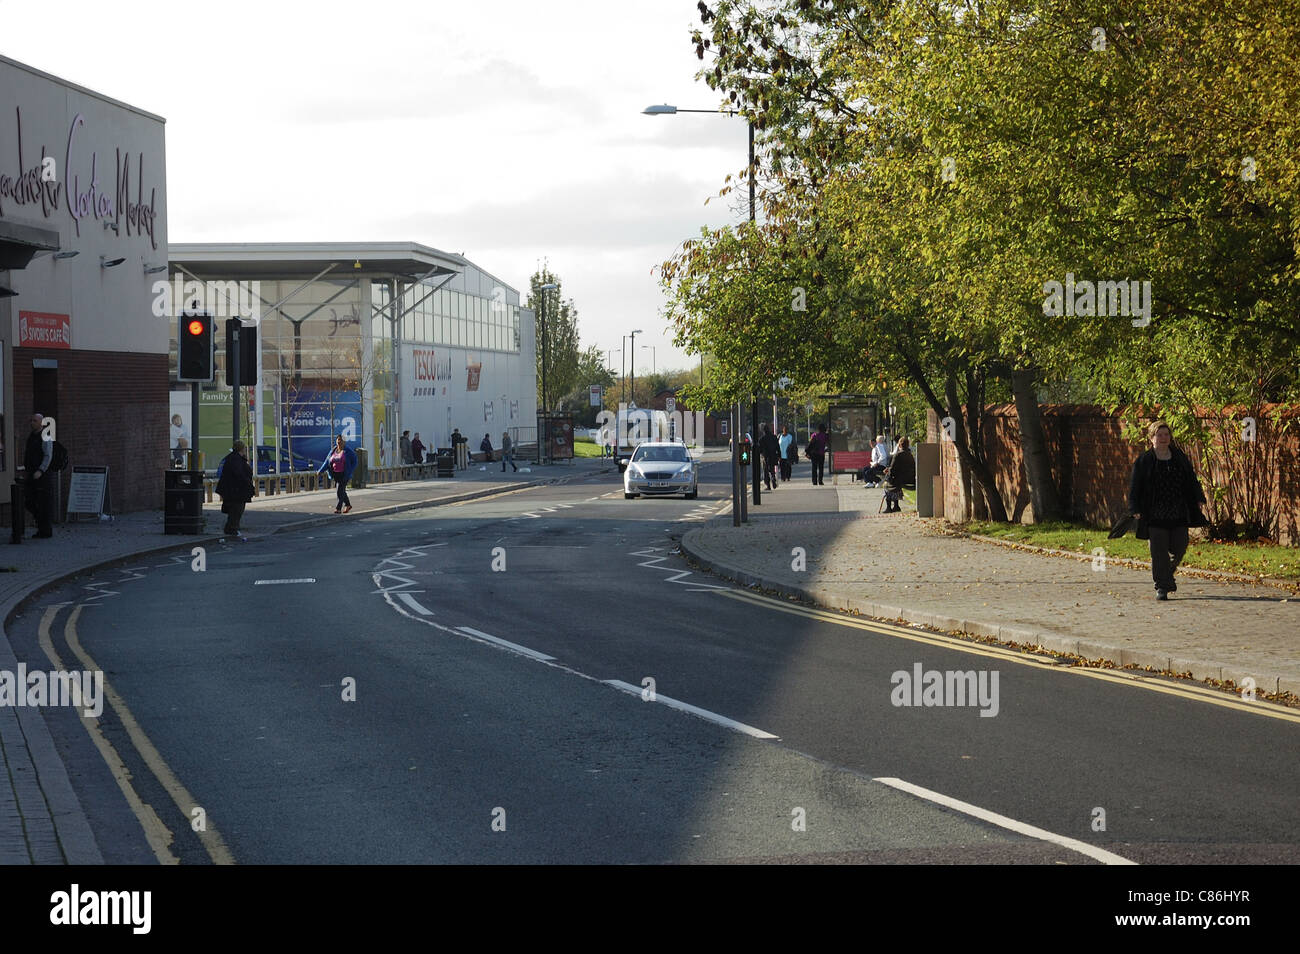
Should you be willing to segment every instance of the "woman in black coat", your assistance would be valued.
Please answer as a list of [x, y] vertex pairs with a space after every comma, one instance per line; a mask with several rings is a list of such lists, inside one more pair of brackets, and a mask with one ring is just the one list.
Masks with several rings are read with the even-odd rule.
[[238, 535], [242, 518], [247, 504], [256, 494], [251, 466], [245, 456], [245, 446], [242, 441], [234, 441], [231, 452], [222, 461], [219, 468], [220, 473], [215, 492], [222, 498], [222, 512], [227, 515], [223, 532], [229, 535]]
[[1173, 442], [1168, 424], [1157, 420], [1147, 430], [1153, 448], [1142, 454], [1134, 464], [1129, 491], [1129, 509], [1137, 522], [1137, 538], [1149, 540], [1153, 578], [1157, 600], [1166, 600], [1168, 593], [1177, 591], [1174, 575], [1187, 549], [1189, 526], [1205, 526], [1207, 522], [1200, 508], [1206, 499], [1191, 462]]
[[916, 480], [916, 469], [915, 460], [910, 450], [908, 437], [902, 437], [899, 441], [891, 460], [889, 467], [885, 469], [885, 492], [886, 512], [901, 512], [900, 502], [903, 496], [903, 487], [914, 485]]

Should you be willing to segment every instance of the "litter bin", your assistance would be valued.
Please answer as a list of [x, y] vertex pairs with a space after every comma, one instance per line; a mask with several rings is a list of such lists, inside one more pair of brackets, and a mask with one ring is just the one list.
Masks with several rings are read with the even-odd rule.
[[439, 448], [436, 453], [436, 461], [437, 467], [436, 476], [439, 478], [449, 478], [454, 477], [455, 461], [455, 454], [453, 448]]
[[204, 532], [203, 500], [204, 496], [204, 473], [200, 471], [166, 470], [165, 475], [165, 511], [164, 534], [199, 534]]

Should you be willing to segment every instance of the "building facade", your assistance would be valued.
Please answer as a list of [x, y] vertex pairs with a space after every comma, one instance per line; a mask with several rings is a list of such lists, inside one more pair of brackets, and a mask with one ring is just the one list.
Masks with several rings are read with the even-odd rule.
[[[168, 327], [151, 312], [151, 281], [167, 264], [167, 214], [164, 119], [0, 56], [0, 441], [0, 479], [6, 487], [17, 476], [33, 411], [56, 419], [55, 437], [67, 448], [71, 464], [107, 467], [110, 507], [117, 512], [161, 506], [168, 437], [165, 413], [168, 406]], [[61, 498], [65, 500], [71, 467], [61, 475]], [[0, 508], [9, 519], [7, 498]]]
[[[245, 436], [309, 460], [319, 460], [340, 432], [351, 446], [366, 448], [372, 465], [396, 463], [401, 432], [418, 433], [428, 451], [449, 446], [453, 429], [460, 429], [475, 451], [486, 432], [497, 447], [503, 430], [521, 445], [536, 440], [535, 334], [532, 312], [520, 306], [519, 292], [464, 257], [413, 243], [173, 244], [170, 250], [172, 273], [164, 284], [196, 298], [222, 322], [236, 312], [258, 332], [258, 387], [251, 389]], [[209, 462], [233, 440], [232, 423], [201, 421], [195, 435]], [[219, 382], [204, 395], [207, 403], [224, 404], [226, 422], [233, 418], [226, 386]], [[178, 386], [173, 411], [184, 419], [189, 394]], [[224, 380], [225, 346], [218, 354], [218, 381]], [[176, 361], [173, 328], [172, 378]]]

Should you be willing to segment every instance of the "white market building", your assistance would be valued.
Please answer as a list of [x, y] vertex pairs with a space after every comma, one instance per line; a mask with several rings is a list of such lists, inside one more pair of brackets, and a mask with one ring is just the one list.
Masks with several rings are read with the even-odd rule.
[[[168, 292], [203, 291], [202, 307], [218, 316], [218, 381], [224, 382], [224, 317], [255, 306], [260, 386], [251, 390], [250, 422], [244, 434], [314, 460], [334, 433], [356, 434], [352, 446], [366, 448], [372, 465], [392, 464], [402, 431], [418, 432], [427, 450], [449, 446], [452, 428], [458, 428], [475, 451], [486, 432], [496, 448], [504, 431], [518, 444], [532, 444], [536, 437], [536, 372], [534, 314], [521, 305], [518, 291], [461, 256], [414, 243], [170, 244], [171, 275], [158, 277]], [[229, 445], [232, 437], [228, 395], [223, 416], [213, 427], [204, 417], [198, 439], [208, 464]], [[187, 417], [188, 391], [173, 384], [173, 410]], [[205, 395], [214, 400], [229, 394], [223, 382]], [[175, 381], [175, 328], [172, 322], [171, 379]]]

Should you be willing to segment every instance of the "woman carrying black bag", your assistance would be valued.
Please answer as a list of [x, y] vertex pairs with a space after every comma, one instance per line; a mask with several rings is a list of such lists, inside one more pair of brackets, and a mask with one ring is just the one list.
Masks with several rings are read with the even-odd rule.
[[1188, 547], [1188, 528], [1208, 525], [1200, 508], [1206, 499], [1191, 462], [1173, 442], [1168, 423], [1156, 420], [1147, 430], [1153, 448], [1142, 454], [1134, 464], [1129, 491], [1129, 509], [1137, 523], [1136, 538], [1149, 540], [1153, 578], [1157, 600], [1167, 600], [1167, 594], [1177, 590], [1174, 575]]

